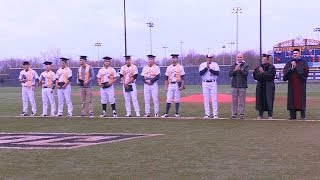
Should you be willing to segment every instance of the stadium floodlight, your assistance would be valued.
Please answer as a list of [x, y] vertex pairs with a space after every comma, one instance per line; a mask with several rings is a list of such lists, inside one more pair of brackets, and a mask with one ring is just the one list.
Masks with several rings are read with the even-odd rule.
[[93, 45], [97, 47], [97, 52], [98, 52], [97, 56], [98, 66], [99, 68], [99, 63], [100, 59], [99, 54], [99, 50], [102, 45], [102, 43], [98, 42]]
[[152, 54], [152, 35], [151, 30], [153, 26], [154, 28], [154, 23], [150, 22], [149, 22], [147, 23], [146, 23], [150, 29], [150, 54]]
[[234, 10], [231, 12], [236, 14], [236, 52], [238, 52], [238, 47], [239, 43], [238, 39], [239, 31], [239, 24], [238, 26], [239, 22], [238, 24], [239, 20], [239, 13], [242, 13], [242, 9], [240, 7], [236, 7], [232, 9]]

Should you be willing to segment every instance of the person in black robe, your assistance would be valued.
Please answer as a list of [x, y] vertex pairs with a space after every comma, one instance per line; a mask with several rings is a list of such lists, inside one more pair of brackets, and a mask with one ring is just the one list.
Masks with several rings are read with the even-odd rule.
[[274, 79], [276, 74], [276, 70], [274, 65], [270, 64], [270, 58], [269, 60], [270, 55], [264, 54], [262, 56], [262, 64], [255, 69], [253, 73], [253, 78], [257, 81], [256, 92], [256, 110], [257, 110], [259, 114], [257, 118], [258, 119], [262, 119], [263, 117], [263, 113], [264, 111], [268, 111], [268, 118], [272, 120], [273, 112], [273, 107], [275, 92], [275, 86]]
[[308, 63], [304, 60], [300, 59], [300, 50], [298, 49], [294, 49], [293, 52], [293, 59], [287, 62], [283, 70], [283, 75], [284, 73], [283, 80], [288, 82], [287, 107], [287, 111], [288, 109], [290, 113], [290, 115], [289, 119], [292, 120], [292, 119], [296, 119], [296, 112], [299, 111], [301, 112], [301, 119], [306, 119], [306, 88], [307, 78], [309, 74], [309, 70]]

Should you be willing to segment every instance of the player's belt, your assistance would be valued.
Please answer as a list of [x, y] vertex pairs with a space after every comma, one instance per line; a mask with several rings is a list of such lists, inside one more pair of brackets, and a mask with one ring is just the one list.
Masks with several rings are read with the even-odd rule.
[[178, 82], [174, 81], [176, 82], [171, 82], [171, 84], [176, 84]]
[[217, 80], [204, 80], [204, 82], [215, 82]]
[[[30, 87], [28, 86], [22, 85], [22, 87]], [[31, 85], [31, 87], [34, 87], [34, 85]]]

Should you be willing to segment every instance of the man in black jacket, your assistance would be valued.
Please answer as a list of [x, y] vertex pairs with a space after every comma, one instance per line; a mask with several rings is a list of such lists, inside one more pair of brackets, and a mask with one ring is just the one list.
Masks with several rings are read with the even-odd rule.
[[238, 111], [238, 105], [239, 107], [240, 120], [245, 118], [245, 104], [247, 84], [247, 80], [249, 69], [248, 65], [243, 59], [243, 54], [238, 52], [237, 57], [237, 61], [232, 65], [230, 70], [229, 75], [232, 80], [232, 85], [231, 83], [232, 91], [232, 100], [231, 115], [231, 119], [235, 119], [237, 117]]

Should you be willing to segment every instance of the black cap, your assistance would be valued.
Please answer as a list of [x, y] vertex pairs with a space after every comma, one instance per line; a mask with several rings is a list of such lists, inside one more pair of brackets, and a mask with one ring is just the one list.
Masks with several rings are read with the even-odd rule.
[[206, 58], [213, 58], [213, 55], [212, 54], [208, 54], [207, 53]]
[[124, 55], [125, 59], [130, 59], [132, 57], [129, 55], [125, 55], [125, 57]]
[[64, 62], [66, 62], [70, 59], [62, 57], [61, 57], [60, 60]]
[[42, 64], [49, 65], [53, 64], [51, 63], [53, 62], [46, 61]]
[[31, 64], [27, 61], [25, 61], [24, 60], [23, 65], [29, 65]]
[[148, 58], [155, 58], [157, 56], [153, 55], [147, 55]]
[[113, 58], [106, 56], [101, 59], [107, 60], [111, 60]]
[[265, 57], [269, 59], [271, 55], [266, 54], [262, 54], [262, 57]]
[[171, 54], [172, 58], [175, 58], [176, 56], [176, 58], [180, 55], [178, 54]]
[[300, 49], [296, 48], [294, 49], [293, 50], [293, 51], [297, 51], [300, 52]]
[[80, 59], [87, 60], [87, 56], [80, 56]]

